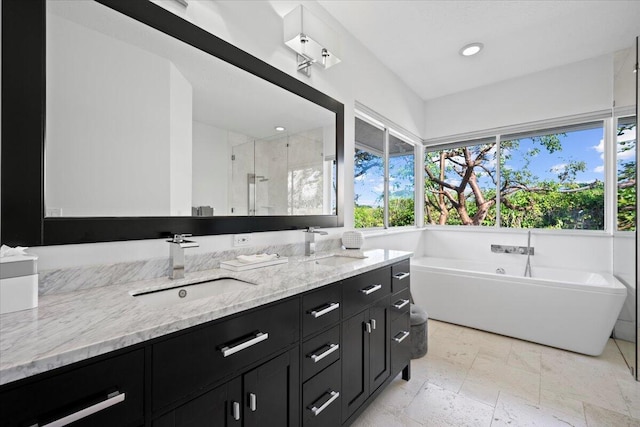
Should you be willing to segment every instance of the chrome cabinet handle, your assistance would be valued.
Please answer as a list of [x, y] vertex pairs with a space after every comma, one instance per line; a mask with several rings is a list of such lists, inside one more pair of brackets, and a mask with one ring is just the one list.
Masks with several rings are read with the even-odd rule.
[[234, 420], [239, 421], [240, 419], [240, 403], [238, 402], [233, 402], [233, 416]]
[[259, 332], [256, 333], [254, 338], [241, 343], [233, 347], [225, 346], [220, 349], [223, 355], [223, 357], [227, 357], [238, 352], [254, 345], [258, 343], [268, 339], [269, 336], [268, 333]]
[[408, 337], [410, 333], [408, 332], [410, 331], [402, 331], [400, 332], [392, 339], [398, 343], [400, 343]]
[[400, 299], [393, 304], [393, 307], [397, 309], [401, 309], [407, 305], [410, 301], [408, 300]]
[[368, 295], [382, 288], [382, 286], [381, 284], [377, 284], [375, 285], [371, 285], [367, 287], [360, 290], [363, 294]]
[[255, 412], [257, 407], [257, 398], [256, 394], [252, 393], [249, 393], [249, 406], [251, 410], [251, 411]]
[[314, 353], [308, 356], [309, 357], [310, 357], [315, 364], [330, 354], [338, 350], [339, 348], [339, 344], [334, 344], [332, 343], [328, 345], [330, 348], [322, 353], [318, 355]]
[[377, 329], [376, 328], [376, 321], [375, 319], [371, 319], [370, 323], [371, 322], [372, 331], [373, 330]]
[[[90, 415], [94, 414], [121, 402], [125, 401], [125, 393], [121, 393], [117, 391], [107, 395], [107, 399], [92, 405], [66, 416], [49, 423], [43, 425], [40, 427], [61, 427], [82, 419]], [[40, 424], [36, 424], [35, 427], [40, 426]]]
[[336, 391], [330, 391], [327, 393], [329, 393], [331, 397], [323, 404], [319, 407], [317, 407], [314, 403], [309, 409], [313, 412], [314, 416], [317, 416], [339, 397], [340, 393]]
[[365, 323], [365, 328], [368, 333], [371, 333], [372, 329], [371, 328], [371, 324], [368, 322]]
[[339, 308], [340, 304], [337, 302], [332, 302], [326, 307], [320, 310], [316, 311], [315, 309], [309, 312], [309, 314], [316, 318], [320, 317], [330, 312]]
[[403, 273], [398, 273], [393, 276], [394, 278], [398, 280], [402, 280], [410, 276], [410, 273], [408, 272], [401, 272]]

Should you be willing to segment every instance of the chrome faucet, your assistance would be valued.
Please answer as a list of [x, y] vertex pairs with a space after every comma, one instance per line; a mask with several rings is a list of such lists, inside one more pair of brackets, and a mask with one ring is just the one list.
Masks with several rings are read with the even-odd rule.
[[197, 247], [199, 246], [198, 242], [186, 240], [185, 237], [190, 237], [192, 234], [174, 234], [173, 238], [166, 241], [170, 243], [170, 273], [169, 277], [172, 279], [180, 279], [185, 277], [185, 264], [184, 249], [186, 248]]
[[532, 277], [532, 275], [530, 257], [533, 253], [533, 249], [531, 246], [531, 232], [529, 229], [528, 233], [527, 248], [527, 258], [524, 275], [526, 277]]
[[308, 227], [308, 229], [304, 231], [305, 235], [305, 256], [309, 256], [315, 252], [315, 234], [328, 235], [328, 233], [324, 231], [318, 230], [313, 227]]

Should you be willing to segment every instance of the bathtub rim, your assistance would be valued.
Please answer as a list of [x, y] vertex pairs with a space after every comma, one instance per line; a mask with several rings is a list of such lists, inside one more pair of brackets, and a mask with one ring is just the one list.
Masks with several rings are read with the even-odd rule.
[[[482, 263], [482, 261], [463, 260], [448, 258], [421, 256], [411, 258], [411, 268], [416, 268], [435, 273], [468, 277], [472, 278], [477, 277], [494, 280], [515, 282], [520, 285], [537, 286], [543, 286], [555, 288], [570, 289], [583, 292], [589, 292], [613, 295], [627, 295], [627, 287], [618, 279], [613, 275], [605, 273], [595, 272], [588, 272], [601, 276], [608, 286], [571, 282], [534, 277], [532, 278], [505, 274], [505, 275], [494, 273], [465, 269], [459, 269], [448, 267], [441, 267], [430, 265], [425, 265], [421, 260], [442, 260], [463, 262], [466, 261], [478, 262]], [[566, 269], [569, 271], [578, 271], [585, 274], [584, 270]]]

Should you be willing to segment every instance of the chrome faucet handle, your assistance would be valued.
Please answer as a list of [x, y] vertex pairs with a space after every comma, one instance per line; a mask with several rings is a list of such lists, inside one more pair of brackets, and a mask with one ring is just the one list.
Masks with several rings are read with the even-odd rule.
[[309, 233], [313, 233], [323, 235], [327, 235], [329, 234], [325, 231], [320, 230], [316, 229], [319, 227], [310, 226], [305, 230], [302, 232]]
[[174, 234], [172, 240], [167, 240], [168, 242], [177, 243], [182, 243], [184, 242], [186, 237], [190, 237], [193, 235], [191, 234]]

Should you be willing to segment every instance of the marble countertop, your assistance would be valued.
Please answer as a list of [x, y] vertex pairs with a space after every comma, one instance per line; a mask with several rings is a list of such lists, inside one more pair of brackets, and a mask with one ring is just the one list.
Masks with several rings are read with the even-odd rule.
[[[58, 294], [40, 296], [38, 308], [0, 315], [0, 385], [4, 384], [171, 333], [288, 297], [409, 258], [412, 252], [376, 249], [358, 253], [366, 257], [338, 266], [317, 265], [312, 259], [325, 257], [335, 252], [319, 253], [312, 257], [289, 257], [289, 263], [238, 272], [216, 269], [187, 273], [185, 279], [175, 280], [161, 278], [93, 288]], [[131, 295], [144, 290], [171, 288], [223, 277], [236, 278], [256, 285], [226, 292], [188, 302], [177, 303], [167, 307], [152, 307]]]

